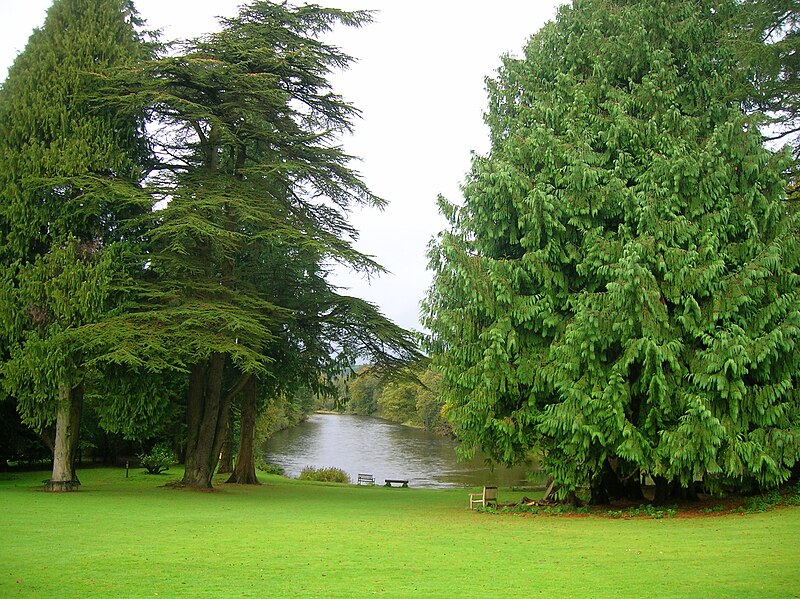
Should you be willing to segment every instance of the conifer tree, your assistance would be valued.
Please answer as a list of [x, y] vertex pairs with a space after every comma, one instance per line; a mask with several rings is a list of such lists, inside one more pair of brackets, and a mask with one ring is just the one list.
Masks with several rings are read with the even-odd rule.
[[491, 152], [475, 158], [464, 189], [463, 207], [439, 201], [451, 224], [430, 247], [434, 280], [424, 308], [431, 346], [444, 377], [447, 412], [466, 452], [480, 446], [496, 460], [512, 464], [534, 449], [543, 453], [543, 466], [565, 498], [588, 481], [596, 503], [621, 495], [640, 496], [640, 475], [655, 479], [658, 500], [701, 479], [713, 487], [773, 487], [786, 481], [800, 456], [798, 385], [798, 215], [783, 193], [786, 155], [765, 150], [757, 127], [740, 109], [741, 70], [724, 36], [737, 9], [735, 1], [576, 0], [529, 40], [522, 59], [505, 57], [497, 78], [488, 82]]
[[50, 490], [70, 490], [77, 482], [73, 462], [77, 445], [87, 361], [77, 328], [102, 318], [114, 301], [118, 266], [123, 253], [113, 245], [123, 240], [121, 221], [144, 209], [136, 192], [146, 148], [140, 134], [142, 110], [99, 107], [92, 99], [100, 72], [146, 56], [148, 50], [137, 32], [137, 18], [129, 0], [57, 0], [49, 10], [43, 28], [34, 32], [22, 54], [16, 59], [0, 92], [0, 255], [0, 307], [3, 348], [2, 383], [28, 425], [43, 433], [54, 424], [54, 463]]
[[327, 279], [327, 266], [335, 261], [366, 273], [381, 271], [380, 266], [351, 246], [357, 233], [347, 221], [347, 212], [353, 205], [382, 206], [384, 202], [372, 194], [349, 165], [350, 157], [337, 144], [337, 135], [349, 129], [358, 112], [330, 89], [330, 70], [347, 67], [352, 58], [319, 38], [337, 24], [357, 26], [367, 22], [370, 14], [258, 1], [242, 8], [238, 16], [222, 21], [221, 31], [181, 45], [176, 53], [119, 73], [108, 82], [119, 104], [146, 102], [154, 119], [151, 142], [157, 153], [149, 189], [154, 196], [169, 200], [154, 214], [149, 233], [150, 250], [141, 309], [117, 327], [118, 334], [130, 337], [118, 346], [140, 345], [145, 349], [122, 356], [108, 348], [109, 359], [134, 366], [148, 354], [153, 337], [172, 349], [168, 361], [187, 372], [186, 397], [188, 429], [184, 486], [208, 488], [229, 426], [232, 402], [244, 391], [249, 413], [257, 388], [271, 389], [274, 379], [291, 387], [301, 381], [312, 383], [352, 363], [354, 352], [366, 352], [385, 362], [416, 354], [410, 335], [384, 318], [372, 304], [340, 295]]

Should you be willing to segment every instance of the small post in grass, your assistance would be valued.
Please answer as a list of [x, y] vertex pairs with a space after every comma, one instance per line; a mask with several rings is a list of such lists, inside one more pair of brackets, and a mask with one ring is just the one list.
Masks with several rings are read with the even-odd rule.
[[130, 477], [129, 476], [129, 460], [126, 460], [126, 478]]

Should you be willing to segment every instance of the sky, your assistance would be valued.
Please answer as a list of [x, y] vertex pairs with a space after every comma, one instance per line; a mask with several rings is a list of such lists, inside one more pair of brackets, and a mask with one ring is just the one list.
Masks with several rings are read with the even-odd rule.
[[[384, 210], [355, 209], [350, 220], [361, 233], [355, 247], [374, 258], [390, 272], [369, 280], [339, 270], [332, 280], [347, 293], [372, 301], [393, 321], [408, 329], [423, 330], [419, 320], [419, 305], [432, 281], [425, 257], [429, 241], [447, 225], [435, 203], [440, 194], [456, 204], [461, 200], [460, 186], [469, 171], [472, 151], [483, 155], [489, 150], [488, 131], [482, 120], [487, 104], [485, 77], [494, 75], [504, 54], [519, 55], [527, 39], [556, 15], [557, 7], [566, 0], [486, 0], [471, 2], [453, 0], [316, 0], [317, 4], [349, 10], [375, 10], [374, 23], [360, 29], [338, 28], [328, 38], [358, 60], [348, 71], [332, 76], [334, 89], [363, 112], [352, 133], [341, 140], [346, 152], [361, 159], [353, 165], [373, 192], [390, 203]], [[217, 16], [233, 16], [243, 0], [135, 0], [135, 6], [150, 28], [161, 29], [163, 40], [197, 36], [217, 29]], [[8, 69], [34, 29], [42, 25], [51, 0], [0, 0], [0, 80], [4, 80]]]

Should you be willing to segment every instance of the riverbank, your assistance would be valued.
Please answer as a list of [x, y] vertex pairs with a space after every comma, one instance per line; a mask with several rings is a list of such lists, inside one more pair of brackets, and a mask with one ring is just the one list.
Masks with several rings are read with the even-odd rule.
[[[218, 485], [213, 493], [170, 490], [162, 485], [181, 477], [178, 469], [158, 477], [133, 471], [127, 480], [124, 469], [103, 468], [81, 471], [82, 491], [64, 496], [37, 491], [47, 472], [0, 474], [0, 533], [0, 596], [7, 597], [253, 597], [276, 596], [307, 597], [449, 597], [474, 595], [572, 597], [690, 596], [725, 597], [792, 597], [800, 593], [797, 538], [800, 533], [800, 508], [737, 516], [620, 520], [590, 517], [551, 518], [471, 512], [467, 506], [467, 490], [429, 490], [318, 484], [262, 475], [263, 486], [251, 487]], [[500, 501], [519, 501], [522, 494], [501, 489]]]

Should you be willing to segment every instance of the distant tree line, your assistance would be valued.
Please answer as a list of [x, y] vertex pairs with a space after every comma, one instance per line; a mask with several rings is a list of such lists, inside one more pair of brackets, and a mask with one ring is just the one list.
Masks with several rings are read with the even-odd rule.
[[443, 412], [444, 402], [440, 392], [441, 376], [430, 368], [422, 367], [411, 367], [387, 377], [385, 372], [371, 365], [360, 365], [355, 368], [350, 376], [341, 378], [337, 381], [338, 393], [334, 396], [323, 397], [318, 404], [321, 408], [353, 414], [378, 417], [403, 424], [420, 427], [432, 432], [449, 436], [451, 427]]

